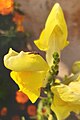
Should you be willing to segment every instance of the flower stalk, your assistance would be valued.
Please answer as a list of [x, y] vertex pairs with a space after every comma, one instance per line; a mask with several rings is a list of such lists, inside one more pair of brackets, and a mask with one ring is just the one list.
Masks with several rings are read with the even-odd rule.
[[53, 99], [53, 95], [54, 96], [51, 90], [51, 88], [54, 84], [55, 86], [55, 80], [58, 73], [59, 64], [60, 58], [59, 60], [59, 56], [57, 52], [56, 51], [53, 55], [53, 65], [52, 65], [50, 70], [49, 70], [47, 78], [46, 77], [47, 82], [46, 87], [45, 87], [43, 92], [44, 92], [45, 95], [46, 93], [46, 97], [43, 97], [43, 99], [41, 99], [39, 104], [38, 107], [38, 120], [56, 120], [56, 116], [55, 115], [51, 110], [50, 107], [51, 109], [51, 104]]

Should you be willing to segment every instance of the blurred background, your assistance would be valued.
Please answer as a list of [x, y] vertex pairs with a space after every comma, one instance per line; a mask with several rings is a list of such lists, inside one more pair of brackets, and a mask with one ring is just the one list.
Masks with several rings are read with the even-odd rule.
[[[62, 78], [66, 75], [70, 74], [71, 68], [72, 65], [75, 60], [80, 60], [80, 12], [80, 1], [78, 0], [66, 0], [68, 1], [62, 0], [16, 0], [11, 2], [11, 6], [7, 10], [6, 0], [3, 1], [5, 2], [1, 3], [0, 4], [0, 36], [0, 120], [32, 120], [32, 119], [36, 120], [35, 117], [35, 116], [37, 112], [37, 105], [39, 100], [34, 104], [31, 103], [26, 95], [21, 92], [18, 91], [19, 88], [18, 87], [9, 76], [10, 71], [5, 68], [3, 64], [3, 56], [8, 52], [9, 48], [12, 48], [18, 52], [22, 50], [27, 51], [38, 51], [44, 58], [45, 53], [42, 52], [38, 50], [36, 46], [34, 45], [33, 40], [38, 39], [41, 31], [44, 27], [45, 26], [45, 22], [49, 14], [51, 9], [56, 2], [60, 3], [61, 7], [62, 7], [67, 24], [68, 28], [68, 39], [70, 42], [69, 46], [68, 46], [62, 51], [61, 56], [60, 68], [59, 77]], [[66, 120], [77, 120], [76, 115], [75, 115], [72, 113], [70, 117]]]

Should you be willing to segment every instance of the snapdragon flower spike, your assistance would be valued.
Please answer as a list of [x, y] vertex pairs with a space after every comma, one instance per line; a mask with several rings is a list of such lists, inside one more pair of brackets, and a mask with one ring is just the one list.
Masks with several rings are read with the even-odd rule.
[[22, 51], [19, 53], [11, 49], [10, 49], [8, 54], [4, 56], [4, 63], [5, 67], [13, 71], [10, 73], [11, 77], [18, 85], [21, 91], [26, 94], [33, 103], [37, 100], [40, 95], [40, 89], [43, 85], [43, 83], [47, 70], [48, 72], [49, 67], [45, 60], [38, 54], [36, 54], [29, 52], [24, 52]]
[[53, 60], [52, 55], [54, 52], [58, 52], [59, 55], [60, 53], [60, 51], [65, 47], [68, 45], [67, 37], [68, 31], [67, 33], [67, 28], [63, 13], [63, 12], [59, 4], [57, 2], [53, 7], [48, 17], [46, 22], [45, 27], [41, 33], [41, 34], [38, 40], [35, 40], [34, 42], [39, 49], [43, 51], [46, 51], [46, 59], [48, 63], [51, 67], [52, 63]]

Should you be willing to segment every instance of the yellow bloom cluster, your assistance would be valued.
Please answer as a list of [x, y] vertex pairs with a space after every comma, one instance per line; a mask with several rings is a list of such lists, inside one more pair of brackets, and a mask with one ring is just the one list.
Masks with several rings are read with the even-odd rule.
[[[53, 59], [52, 56], [54, 52], [58, 52], [60, 56], [60, 51], [65, 47], [68, 45], [67, 36], [67, 28], [63, 13], [61, 8], [59, 4], [57, 2], [52, 9], [48, 17], [46, 22], [45, 27], [41, 33], [41, 34], [38, 40], [35, 40], [34, 42], [39, 49], [46, 52], [46, 61], [38, 54], [37, 53], [25, 52], [21, 51], [20, 53], [13, 51], [15, 50], [10, 49], [8, 54], [4, 56], [4, 64], [8, 69], [12, 70], [11, 74], [10, 74], [12, 78], [19, 86], [20, 90], [24, 92], [29, 98], [32, 102], [35, 102], [40, 95], [40, 91], [41, 87], [44, 87], [44, 82], [46, 75], [50, 68], [53, 63], [52, 64]], [[51, 89], [54, 94], [53, 102], [52, 103], [51, 108], [55, 113], [57, 117], [58, 120], [62, 120], [66, 118], [70, 113], [72, 111], [78, 113], [80, 112], [80, 93], [79, 89], [80, 85], [80, 79], [79, 79], [74, 82], [69, 83], [69, 85], [65, 85], [61, 83], [59, 84], [61, 85], [52, 86], [52, 88]]]
[[54, 98], [52, 103], [51, 108], [55, 113], [57, 117], [58, 120], [62, 120], [69, 116], [70, 114], [70, 112], [74, 112], [78, 114], [80, 113], [80, 88], [79, 90], [80, 86], [80, 76], [78, 76], [78, 78], [74, 81], [76, 82], [72, 82], [68, 85], [61, 84], [56, 86], [53, 86], [51, 89], [54, 94]]

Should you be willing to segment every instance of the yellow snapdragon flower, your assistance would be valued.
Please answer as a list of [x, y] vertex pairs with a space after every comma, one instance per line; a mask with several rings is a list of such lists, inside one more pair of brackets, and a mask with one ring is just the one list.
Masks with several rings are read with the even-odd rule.
[[53, 86], [51, 89], [54, 94], [53, 102], [52, 103], [51, 108], [54, 112], [56, 115], [58, 120], [63, 120], [69, 116], [70, 114], [70, 112], [74, 112], [78, 114], [80, 113], [80, 76], [78, 76], [78, 79], [74, 82], [69, 83], [69, 85], [60, 84], [60, 85]]
[[46, 22], [45, 27], [41, 33], [41, 34], [38, 40], [35, 40], [34, 42], [39, 49], [45, 51], [46, 51], [46, 59], [48, 63], [51, 67], [52, 63], [53, 59], [52, 61], [52, 55], [54, 52], [58, 52], [60, 55], [60, 50], [61, 50], [66, 46], [68, 45], [67, 36], [68, 32], [67, 34], [67, 28], [63, 13], [63, 12], [59, 4], [57, 2], [53, 7], [48, 17]]
[[43, 83], [47, 70], [48, 72], [49, 67], [45, 60], [38, 54], [29, 52], [25, 52], [21, 51], [20, 53], [13, 51], [15, 50], [10, 49], [8, 54], [4, 56], [4, 64], [6, 67], [7, 68], [11, 70], [12, 70], [11, 74], [10, 74], [12, 79], [19, 85], [20, 90], [26, 94], [27, 94], [27, 95], [32, 102], [35, 102], [38, 98], [40, 95], [40, 89], [43, 85]]
[[[60, 55], [60, 50], [62, 50], [68, 43], [66, 39], [67, 39], [67, 28], [64, 17], [62, 10], [59, 4], [57, 2], [52, 9], [52, 10], [46, 22], [45, 27], [41, 34], [40, 39], [36, 41], [34, 41], [36, 45], [37, 45], [40, 50], [42, 50], [46, 51], [46, 58], [47, 62], [38, 54], [33, 53], [29, 52], [24, 52], [22, 51], [19, 53], [11, 49], [10, 49], [8, 54], [4, 56], [4, 63], [5, 67], [11, 70], [12, 70], [11, 74], [10, 74], [12, 78], [19, 86], [20, 90], [24, 92], [29, 98], [32, 102], [35, 102], [39, 96], [40, 94], [40, 88], [43, 87], [46, 80], [47, 72], [49, 70], [53, 60], [52, 55], [54, 52], [58, 52]], [[44, 80], [45, 78], [45, 82]]]

